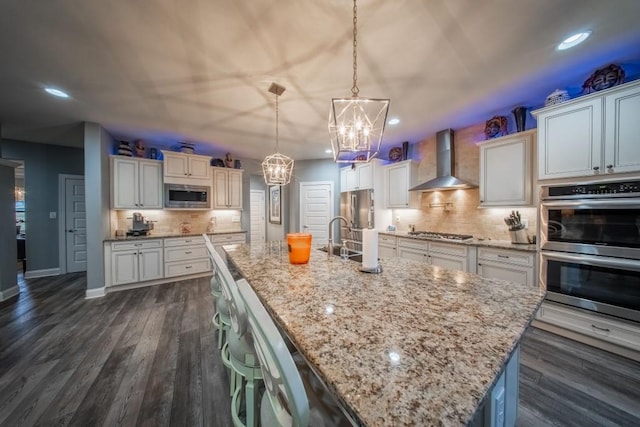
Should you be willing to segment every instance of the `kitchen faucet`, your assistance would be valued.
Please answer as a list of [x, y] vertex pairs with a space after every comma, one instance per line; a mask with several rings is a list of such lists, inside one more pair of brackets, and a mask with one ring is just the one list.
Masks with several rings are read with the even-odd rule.
[[344, 221], [345, 225], [349, 228], [349, 224], [346, 218], [342, 216], [335, 216], [337, 217], [332, 218], [329, 223], [328, 234], [328, 243], [327, 248], [328, 258], [330, 259], [333, 252], [333, 239], [332, 226], [335, 220], [340, 220]]

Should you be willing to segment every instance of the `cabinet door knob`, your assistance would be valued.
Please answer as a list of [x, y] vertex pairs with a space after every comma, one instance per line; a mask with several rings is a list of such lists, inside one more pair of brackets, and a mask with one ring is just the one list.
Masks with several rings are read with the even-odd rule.
[[600, 169], [599, 166], [594, 166], [593, 169], [594, 171], [598, 171]]

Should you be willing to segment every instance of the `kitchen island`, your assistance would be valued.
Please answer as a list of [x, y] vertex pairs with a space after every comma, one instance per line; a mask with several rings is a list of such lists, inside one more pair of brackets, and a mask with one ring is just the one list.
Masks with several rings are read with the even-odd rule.
[[[502, 418], [515, 422], [517, 402], [517, 369], [519, 341], [544, 297], [544, 292], [525, 286], [398, 258], [380, 260], [384, 270], [380, 275], [359, 272], [360, 265], [313, 249], [307, 265], [290, 265], [285, 244], [273, 242], [262, 245], [236, 245], [224, 246], [231, 264], [252, 286], [269, 312], [356, 423], [368, 426], [455, 425], [499, 425]], [[516, 366], [515, 390], [504, 385], [504, 371]], [[501, 380], [503, 385], [499, 393], [493, 393]]]

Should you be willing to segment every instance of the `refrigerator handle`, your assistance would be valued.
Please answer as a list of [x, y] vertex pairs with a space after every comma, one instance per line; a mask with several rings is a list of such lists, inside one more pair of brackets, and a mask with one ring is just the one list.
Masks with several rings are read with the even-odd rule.
[[357, 217], [356, 208], [357, 210], [357, 198], [356, 194], [353, 193], [349, 196], [351, 196], [350, 210], [350, 218], [349, 218], [351, 223], [349, 225], [350, 229], [355, 227], [355, 220]]

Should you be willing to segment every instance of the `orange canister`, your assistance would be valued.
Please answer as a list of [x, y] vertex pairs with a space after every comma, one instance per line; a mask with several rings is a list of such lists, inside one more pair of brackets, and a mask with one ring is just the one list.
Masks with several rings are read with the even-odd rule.
[[312, 239], [312, 235], [308, 233], [290, 233], [286, 235], [288, 247], [289, 259], [291, 264], [305, 264], [309, 261]]

